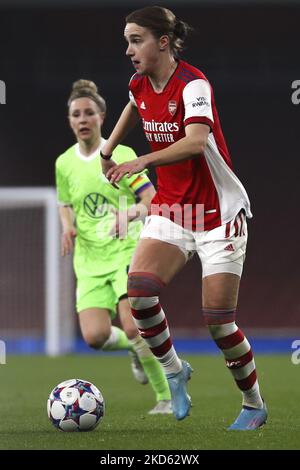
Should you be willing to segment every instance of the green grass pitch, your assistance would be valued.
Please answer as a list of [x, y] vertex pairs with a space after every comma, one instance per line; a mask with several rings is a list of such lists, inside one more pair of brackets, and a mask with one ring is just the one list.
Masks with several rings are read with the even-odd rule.
[[[192, 379], [189, 383], [189, 391], [192, 397], [193, 405], [190, 416], [178, 423], [173, 416], [150, 416], [146, 413], [155, 403], [154, 396], [149, 386], [137, 384], [131, 374], [129, 357], [123, 356], [102, 355], [97, 356], [81, 355], [74, 355], [55, 358], [19, 356], [8, 357], [7, 364], [0, 366], [0, 449], [24, 449], [133, 450], [137, 449], [150, 450], [161, 450], [244, 449], [300, 449], [299, 391], [300, 387], [300, 367], [292, 364], [289, 356], [257, 356], [256, 361], [262, 389], [269, 409], [269, 419], [267, 425], [256, 432], [229, 432], [225, 429], [236, 417], [241, 407], [241, 398], [225, 365], [221, 356], [184, 356], [194, 368]], [[48, 419], [46, 411], [46, 402], [51, 389], [60, 382], [70, 378], [82, 378], [93, 382], [104, 394], [106, 405], [106, 415], [98, 427], [93, 431], [85, 433], [65, 433], [54, 428]]]

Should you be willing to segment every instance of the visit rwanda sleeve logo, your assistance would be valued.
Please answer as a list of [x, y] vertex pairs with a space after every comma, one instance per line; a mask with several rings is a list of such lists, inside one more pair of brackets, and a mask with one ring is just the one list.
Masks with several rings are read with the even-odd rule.
[[108, 213], [108, 203], [107, 199], [102, 196], [101, 194], [97, 193], [89, 193], [85, 198], [83, 202], [83, 206], [86, 213], [89, 216], [97, 219], [102, 217]]

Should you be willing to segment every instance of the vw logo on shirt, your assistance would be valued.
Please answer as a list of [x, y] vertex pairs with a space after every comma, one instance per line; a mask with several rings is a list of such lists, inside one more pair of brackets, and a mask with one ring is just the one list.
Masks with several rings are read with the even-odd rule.
[[85, 211], [90, 217], [95, 218], [99, 218], [104, 216], [108, 211], [108, 203], [107, 199], [102, 196], [101, 194], [97, 193], [89, 193], [85, 198], [83, 202], [83, 204]]

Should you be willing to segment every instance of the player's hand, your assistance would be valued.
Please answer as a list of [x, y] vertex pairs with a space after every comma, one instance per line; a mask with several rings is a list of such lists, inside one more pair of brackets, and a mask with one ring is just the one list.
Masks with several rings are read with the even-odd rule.
[[103, 174], [106, 176], [108, 171], [113, 167], [117, 165], [116, 164], [112, 159], [108, 160], [101, 158], [101, 165]]
[[61, 238], [61, 255], [64, 256], [69, 254], [73, 251], [74, 247], [74, 238], [76, 237], [77, 233], [75, 227], [73, 227], [63, 232]]
[[119, 165], [117, 165], [108, 170], [107, 174], [106, 175], [107, 179], [113, 184], [117, 183], [126, 173], [128, 178], [134, 174], [138, 173], [142, 171], [146, 168], [146, 163], [144, 157], [140, 157], [136, 159]]
[[[106, 177], [107, 174], [109, 170], [115, 166], [116, 166], [116, 163], [112, 160], [106, 160], [102, 158], [101, 157], [101, 161], [102, 171], [105, 177]], [[117, 184], [113, 183], [110, 183], [117, 189], [119, 189], [119, 187]]]

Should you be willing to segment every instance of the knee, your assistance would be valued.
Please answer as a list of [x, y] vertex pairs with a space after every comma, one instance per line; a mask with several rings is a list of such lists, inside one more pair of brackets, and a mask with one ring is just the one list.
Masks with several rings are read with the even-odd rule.
[[83, 332], [83, 336], [86, 343], [92, 348], [97, 350], [102, 348], [102, 347], [108, 339], [109, 337], [109, 333], [107, 332], [95, 332], [90, 330], [88, 331]]

